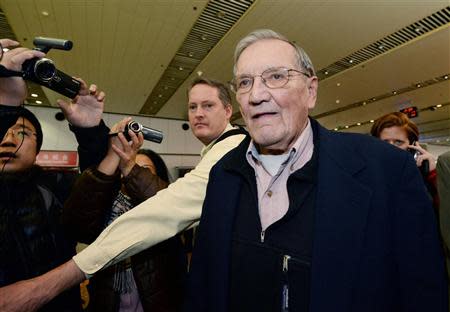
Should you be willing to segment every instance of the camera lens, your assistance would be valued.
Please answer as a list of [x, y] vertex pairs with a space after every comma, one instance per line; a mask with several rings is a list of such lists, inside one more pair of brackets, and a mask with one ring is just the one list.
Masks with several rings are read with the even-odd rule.
[[141, 126], [138, 122], [132, 121], [134, 122], [130, 122], [128, 126], [129, 129], [136, 133], [140, 131], [141, 131]]
[[51, 80], [55, 74], [56, 70], [56, 68], [53, 62], [49, 59], [42, 58], [37, 61], [36, 62], [34, 68], [34, 73], [37, 79], [38, 79], [45, 82]]

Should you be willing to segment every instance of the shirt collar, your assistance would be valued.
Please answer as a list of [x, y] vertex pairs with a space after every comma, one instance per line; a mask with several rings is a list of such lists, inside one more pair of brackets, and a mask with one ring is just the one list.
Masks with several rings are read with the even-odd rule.
[[[300, 156], [301, 156], [308, 151], [312, 153], [313, 147], [314, 147], [312, 138], [313, 134], [311, 124], [309, 118], [307, 120], [307, 124], [305, 128], [289, 150], [284, 155], [288, 154], [284, 163], [291, 162], [296, 163]], [[260, 162], [260, 154], [257, 147], [255, 143], [252, 138], [246, 153], [246, 158], [249, 164], [253, 167], [255, 166], [255, 163]]]

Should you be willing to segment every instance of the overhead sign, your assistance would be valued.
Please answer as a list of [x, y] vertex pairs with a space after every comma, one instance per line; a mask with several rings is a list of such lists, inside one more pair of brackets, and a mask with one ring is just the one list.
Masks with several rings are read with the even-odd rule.
[[405, 114], [410, 118], [413, 118], [418, 117], [418, 111], [417, 107], [413, 106], [409, 107], [407, 107], [400, 110], [400, 112], [404, 113]]
[[36, 164], [37, 164], [43, 167], [78, 167], [78, 153], [75, 151], [46, 151], [41, 150], [39, 154], [37, 155], [36, 160]]

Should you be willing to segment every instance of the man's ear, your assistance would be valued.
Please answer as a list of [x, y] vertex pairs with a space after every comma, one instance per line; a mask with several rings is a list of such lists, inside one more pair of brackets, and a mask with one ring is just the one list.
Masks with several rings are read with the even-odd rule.
[[226, 116], [229, 120], [231, 118], [233, 110], [231, 102], [230, 104], [225, 106]]
[[313, 109], [315, 106], [317, 98], [318, 84], [318, 78], [314, 76], [314, 77], [311, 78], [309, 82], [308, 89], [309, 100], [308, 107], [309, 109]]

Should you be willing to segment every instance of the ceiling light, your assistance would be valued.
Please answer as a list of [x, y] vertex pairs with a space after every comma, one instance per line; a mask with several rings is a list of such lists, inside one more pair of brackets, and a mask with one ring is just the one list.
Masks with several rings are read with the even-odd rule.
[[338, 128], [334, 128], [334, 131], [338, 131]]
[[370, 123], [374, 123], [374, 120], [370, 120]]
[[335, 102], [337, 103], [335, 104], [339, 104], [340, 102], [340, 100], [338, 98]]
[[352, 64], [353, 63], [353, 59], [350, 59], [349, 62], [350, 63]]
[[392, 91], [392, 92], [395, 96], [397, 93], [397, 91]]
[[183, 67], [179, 66], [178, 70], [179, 69], [181, 71], [183, 71]]
[[205, 35], [201, 35], [200, 39], [203, 41], [206, 41], [207, 40], [207, 36]]
[[359, 122], [358, 121], [357, 126], [360, 126], [362, 124]]
[[443, 78], [446, 80], [449, 78], [448, 74], [447, 76], [446, 74]]
[[194, 55], [194, 53], [193, 52], [189, 52], [188, 55], [189, 57], [193, 57]]
[[423, 30], [422, 26], [417, 26], [415, 29], [415, 31], [419, 33], [420, 32]]
[[341, 84], [339, 81], [336, 85], [339, 87]]
[[175, 81], [175, 78], [173, 77], [170, 78], [171, 81]]
[[159, 98], [163, 98], [161, 97], [164, 95], [160, 94], [158, 96]]
[[49, 12], [45, 11], [43, 11], [40, 13], [44, 16], [49, 16]]
[[361, 104], [364, 106], [368, 103], [365, 101]]
[[36, 100], [35, 103], [38, 104], [42, 104], [42, 101]]
[[372, 97], [372, 101], [375, 101], [376, 100], [375, 96], [373, 99]]
[[197, 75], [200, 76], [202, 76], [203, 72], [199, 70], [198, 72], [197, 70]]
[[34, 93], [32, 93], [31, 96], [34, 97], [38, 97], [38, 95]]
[[415, 85], [417, 86], [415, 87], [420, 88], [421, 86], [421, 84], [419, 83]]
[[442, 104], [439, 104], [435, 106], [438, 108], [442, 107]]
[[[328, 71], [325, 71], [324, 74], [327, 75], [328, 75]], [[446, 77], [445, 79], [447, 79]]]
[[346, 125], [345, 128], [348, 129], [349, 127], [350, 126]]
[[216, 14], [217, 17], [221, 19], [223, 19], [226, 15], [227, 14], [223, 11], [218, 11]]
[[10, 50], [7, 48], [3, 48], [3, 52], [8, 52]]
[[383, 50], [384, 49], [384, 45], [382, 44], [381, 43], [378, 47], [378, 49]]

